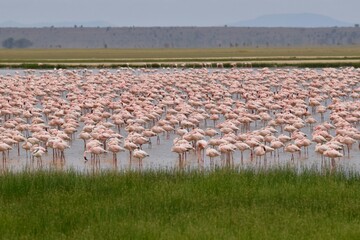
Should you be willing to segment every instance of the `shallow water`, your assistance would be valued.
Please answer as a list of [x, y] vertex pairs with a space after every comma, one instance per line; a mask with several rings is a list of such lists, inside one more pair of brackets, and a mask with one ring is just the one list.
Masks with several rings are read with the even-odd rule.
[[[51, 150], [44, 155], [41, 164], [36, 159], [31, 161], [30, 157], [26, 158], [24, 149], [20, 149], [20, 156], [17, 155], [16, 146], [10, 153], [10, 159], [0, 168], [3, 170], [17, 171], [43, 169], [73, 169], [77, 171], [84, 172], [106, 170], [126, 171], [127, 170], [144, 170], [149, 169], [153, 170], [180, 169], [200, 169], [209, 170], [220, 167], [232, 167], [240, 169], [267, 169], [279, 167], [287, 167], [294, 168], [300, 171], [304, 169], [311, 169], [321, 171], [330, 168], [330, 159], [322, 159], [320, 155], [315, 153], [315, 143], [310, 146], [308, 155], [295, 153], [294, 160], [291, 160], [291, 154], [285, 152], [280, 148], [278, 157], [274, 154], [267, 154], [266, 160], [250, 156], [250, 151], [243, 152], [243, 163], [241, 163], [241, 156], [239, 151], [235, 151], [233, 157], [233, 165], [230, 166], [226, 161], [226, 156], [222, 156], [215, 158], [211, 162], [209, 157], [204, 156], [204, 161], [198, 161], [197, 156], [194, 151], [188, 153], [186, 159], [186, 164], [182, 166], [179, 162], [178, 155], [170, 151], [176, 134], [171, 133], [169, 139], [164, 135], [160, 135], [160, 144], [156, 144], [156, 137], [153, 137], [151, 146], [146, 144], [141, 148], [151, 155], [144, 159], [141, 166], [139, 160], [135, 159], [130, 160], [128, 151], [117, 154], [117, 164], [114, 163], [112, 153], [108, 153], [101, 156], [100, 164], [98, 165], [90, 161], [85, 162], [83, 158], [84, 147], [82, 139], [73, 139], [71, 142], [71, 148], [65, 151], [65, 163], [60, 163], [60, 161], [53, 162]], [[344, 157], [336, 159], [336, 167], [342, 171], [353, 171], [360, 172], [360, 152], [356, 143], [350, 153], [350, 158], [345, 150]]]
[[[183, 166], [179, 164], [178, 155], [170, 150], [173, 144], [174, 137], [178, 137], [173, 131], [168, 139], [165, 134], [160, 134], [160, 144], [156, 144], [156, 137], [152, 137], [152, 143], [151, 147], [146, 144], [142, 147], [150, 156], [144, 159], [141, 164], [136, 158], [130, 161], [128, 151], [117, 154], [117, 163], [113, 162], [111, 153], [101, 155], [100, 164], [95, 164], [91, 161], [85, 162], [83, 158], [83, 154], [84, 148], [82, 140], [77, 138], [79, 132], [83, 125], [81, 123], [79, 129], [70, 143], [71, 148], [65, 150], [65, 162], [57, 161], [53, 163], [51, 150], [43, 155], [41, 162], [37, 160], [31, 160], [30, 157], [26, 157], [24, 149], [20, 149], [20, 156], [18, 156], [15, 144], [9, 154], [9, 159], [1, 164], [0, 169], [8, 171], [15, 171], [45, 169], [74, 169], [81, 172], [105, 170], [127, 171], [128, 170], [159, 170], [179, 168], [186, 169], [203, 169], [208, 170], [219, 167], [225, 167], [229, 165], [224, 156], [218, 157], [211, 161], [206, 155], [202, 161], [198, 161], [196, 154], [191, 150], [187, 155], [186, 162]], [[314, 143], [308, 148], [309, 155], [294, 153], [294, 160], [291, 160], [291, 154], [280, 151], [279, 158], [273, 155], [267, 154], [265, 162], [264, 158], [258, 159], [250, 156], [250, 151], [244, 151], [243, 162], [241, 162], [240, 151], [235, 151], [233, 157], [233, 162], [230, 166], [238, 169], [255, 168], [261, 168], [266, 169], [276, 167], [292, 167], [300, 171], [303, 169], [314, 169], [320, 171], [330, 168], [330, 159], [323, 160], [321, 156], [315, 153], [315, 145]], [[360, 171], [360, 150], [357, 142], [353, 146], [349, 156], [344, 152], [344, 157], [336, 159], [336, 168], [342, 171]], [[0, 76], [9, 75], [27, 75], [21, 70], [4, 69], [0, 71]], [[311, 140], [311, 135], [312, 131], [309, 125], [301, 129]], [[258, 129], [264, 125], [258, 121], [251, 124], [251, 131]], [[132, 74], [137, 75], [145, 76], [152, 73], [143, 72], [142, 70], [134, 70]], [[165, 70], [157, 70], [160, 72], [167, 72], [169, 77], [176, 71], [170, 68]], [[201, 122], [200, 127], [205, 128], [213, 125], [209, 119], [205, 127], [205, 122]], [[50, 71], [35, 71], [34, 74], [40, 77], [43, 72], [52, 72]], [[319, 124], [321, 119], [319, 114], [314, 115]], [[127, 133], [123, 127], [120, 133], [126, 137]], [[329, 112], [324, 115], [325, 121], [329, 121]], [[208, 72], [219, 71], [230, 71], [228, 70], [213, 69]], [[278, 134], [282, 133], [280, 127], [277, 127]], [[117, 70], [107, 70], [113, 74]], [[331, 135], [335, 136], [335, 131], [331, 130]], [[354, 126], [359, 130], [359, 123]], [[99, 72], [96, 70], [92, 70], [94, 74]], [[218, 122], [224, 121], [223, 116]], [[255, 68], [254, 74], [258, 71]], [[325, 104], [331, 104], [331, 101]], [[357, 86], [360, 85], [358, 81]]]

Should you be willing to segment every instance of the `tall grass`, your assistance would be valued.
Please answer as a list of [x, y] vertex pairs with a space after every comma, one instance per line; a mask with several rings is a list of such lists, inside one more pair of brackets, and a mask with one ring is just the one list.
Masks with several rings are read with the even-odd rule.
[[351, 239], [360, 236], [360, 179], [359, 175], [347, 176], [340, 174], [321, 175], [310, 171], [298, 174], [290, 170], [274, 170], [266, 172], [219, 170], [214, 172], [152, 172], [102, 173], [94, 175], [81, 174], [74, 172], [37, 172], [7, 173], [0, 176], [0, 235], [4, 239]]

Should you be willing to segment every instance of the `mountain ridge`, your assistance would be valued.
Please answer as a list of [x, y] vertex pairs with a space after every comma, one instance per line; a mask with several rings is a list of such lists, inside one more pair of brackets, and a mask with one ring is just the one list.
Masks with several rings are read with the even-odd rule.
[[[286, 13], [284, 14], [273, 14], [263, 15], [258, 17], [254, 19], [239, 21], [224, 25], [235, 27], [306, 27], [311, 27], [309, 28], [318, 27], [349, 27], [354, 26], [355, 23], [344, 22], [331, 17], [319, 14], [309, 13]], [[0, 27], [3, 28], [10, 27], [21, 28], [44, 27], [75, 27], [73, 26], [82, 27], [128, 27], [126, 26], [121, 26], [121, 24], [116, 24], [101, 20], [87, 21], [68, 21], [48, 22], [26, 23], [22, 23], [15, 21], [10, 20], [8, 21], [0, 22]], [[188, 27], [186, 26], [167, 26], [170, 27]], [[217, 25], [221, 27], [221, 24]], [[141, 27], [140, 25], [135, 27]], [[208, 27], [213, 27], [209, 25]]]
[[299, 13], [295, 14], [288, 13], [284, 14], [273, 14], [263, 15], [251, 20], [240, 21], [227, 25], [231, 26], [246, 27], [303, 27], [307, 28], [326, 27], [349, 27], [354, 26], [354, 24], [338, 20], [331, 17], [319, 14], [309, 13]]

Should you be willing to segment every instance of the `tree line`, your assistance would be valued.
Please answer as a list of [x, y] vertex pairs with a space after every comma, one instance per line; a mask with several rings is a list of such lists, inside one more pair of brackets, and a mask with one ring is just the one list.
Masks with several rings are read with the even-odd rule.
[[12, 48], [27, 48], [32, 46], [34, 44], [29, 40], [24, 38], [16, 39], [12, 38], [14, 37], [9, 37], [2, 42], [2, 46], [5, 48], [11, 49]]

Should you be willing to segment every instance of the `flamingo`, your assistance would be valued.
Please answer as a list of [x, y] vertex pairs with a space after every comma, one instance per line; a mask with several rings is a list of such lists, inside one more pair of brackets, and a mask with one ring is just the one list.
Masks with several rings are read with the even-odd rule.
[[3, 164], [5, 164], [6, 160], [6, 151], [10, 150], [13, 148], [7, 144], [3, 142], [0, 142], [0, 152], [2, 152]]
[[196, 146], [198, 158], [198, 164], [200, 161], [204, 161], [205, 148], [206, 148], [208, 144], [206, 140], [202, 139], [201, 139], [196, 142]]
[[17, 135], [13, 136], [13, 139], [16, 141], [17, 145], [18, 152], [18, 156], [20, 156], [20, 142], [22, 142], [26, 141], [26, 138], [24, 136], [20, 135]]
[[132, 160], [133, 152], [134, 150], [138, 148], [138, 145], [134, 143], [129, 141], [125, 141], [124, 146], [124, 148], [128, 150], [129, 152], [129, 157], [130, 161]]
[[42, 156], [45, 152], [44, 149], [42, 149], [38, 147], [34, 149], [32, 153], [33, 158], [36, 158], [37, 160], [37, 165], [41, 167], [42, 165]]
[[141, 149], [143, 144], [149, 143], [150, 139], [149, 141], [149, 138], [141, 136], [138, 136], [134, 138], [133, 141], [135, 144], [139, 145], [140, 149]]
[[348, 150], [348, 157], [350, 157], [350, 150], [352, 146], [352, 145], [357, 141], [352, 138], [348, 136], [344, 136], [346, 137], [341, 138], [340, 142], [346, 145]]
[[26, 158], [28, 158], [28, 150], [29, 152], [32, 147], [34, 145], [30, 143], [31, 142], [25, 141], [26, 142], [22, 144], [22, 148], [26, 151]]
[[106, 153], [107, 151], [103, 148], [99, 146], [94, 146], [96, 147], [92, 147], [88, 150], [87, 151], [91, 153], [92, 157], [92, 160], [94, 160], [94, 164], [97, 166], [101, 165], [100, 164], [100, 154]]
[[220, 151], [219, 153], [216, 149], [212, 148], [207, 148], [206, 151], [206, 157], [207, 155], [210, 159], [210, 162], [213, 163], [213, 158], [216, 157], [220, 156]]
[[157, 143], [159, 146], [160, 142], [160, 139], [159, 134], [165, 132], [165, 130], [160, 126], [155, 126], [151, 128], [152, 131], [157, 134]]
[[237, 149], [235, 145], [228, 143], [222, 143], [224, 144], [220, 144], [218, 148], [221, 153], [225, 153], [226, 155], [226, 164], [230, 166], [233, 165], [233, 152]]
[[206, 136], [213, 137], [214, 137], [214, 136], [219, 134], [215, 129], [211, 128], [207, 128], [204, 132]]
[[294, 144], [290, 144], [286, 146], [285, 147], [285, 152], [288, 152], [292, 154], [291, 156], [291, 160], [294, 161], [294, 154], [295, 152], [299, 152], [302, 150], [299, 147]]
[[64, 141], [60, 139], [56, 139], [53, 143], [53, 148], [55, 151], [59, 151], [60, 153], [60, 161], [65, 162], [65, 155], [64, 151], [65, 149], [70, 147], [67, 142]]
[[144, 151], [140, 149], [135, 149], [133, 153], [133, 157], [138, 159], [139, 161], [139, 167], [142, 167], [142, 161], [144, 158], [149, 157], [149, 154]]
[[157, 135], [157, 134], [151, 130], [146, 129], [146, 131], [145, 129], [142, 133], [143, 136], [149, 139], [148, 142], [148, 146], [150, 149], [152, 145], [151, 138], [152, 137], [158, 136]]
[[84, 131], [79, 134], [79, 138], [83, 140], [84, 144], [84, 149], [86, 149], [86, 141], [90, 139], [91, 139], [91, 135], [87, 132]]
[[343, 157], [343, 154], [342, 154], [336, 150], [334, 149], [329, 149], [325, 151], [324, 150], [323, 154], [325, 157], [329, 157], [331, 160], [331, 169], [334, 169], [335, 167], [335, 158], [338, 158]]
[[[177, 153], [179, 157], [178, 159], [179, 163], [180, 168], [182, 165], [183, 167], [184, 155], [187, 150], [188, 152], [188, 147], [186, 146], [177, 144], [177, 145], [172, 146], [171, 151]], [[190, 148], [192, 148], [191, 145]]]
[[285, 146], [284, 143], [276, 139], [274, 139], [274, 140], [270, 142], [270, 147], [271, 147], [276, 150], [278, 159], [279, 161], [279, 148], [283, 148]]
[[125, 149], [120, 146], [116, 144], [109, 144], [108, 147], [108, 151], [112, 152], [113, 154], [113, 162], [116, 167], [117, 159], [117, 153], [125, 151]]
[[261, 162], [261, 156], [264, 156], [264, 160], [266, 165], [266, 149], [264, 145], [262, 145], [255, 147], [254, 152], [254, 153], [256, 157], [259, 157], [259, 166]]
[[241, 164], [243, 164], [243, 152], [246, 150], [250, 149], [250, 146], [247, 144], [243, 142], [237, 142], [234, 144], [237, 148], [238, 150], [239, 148], [241, 155]]

